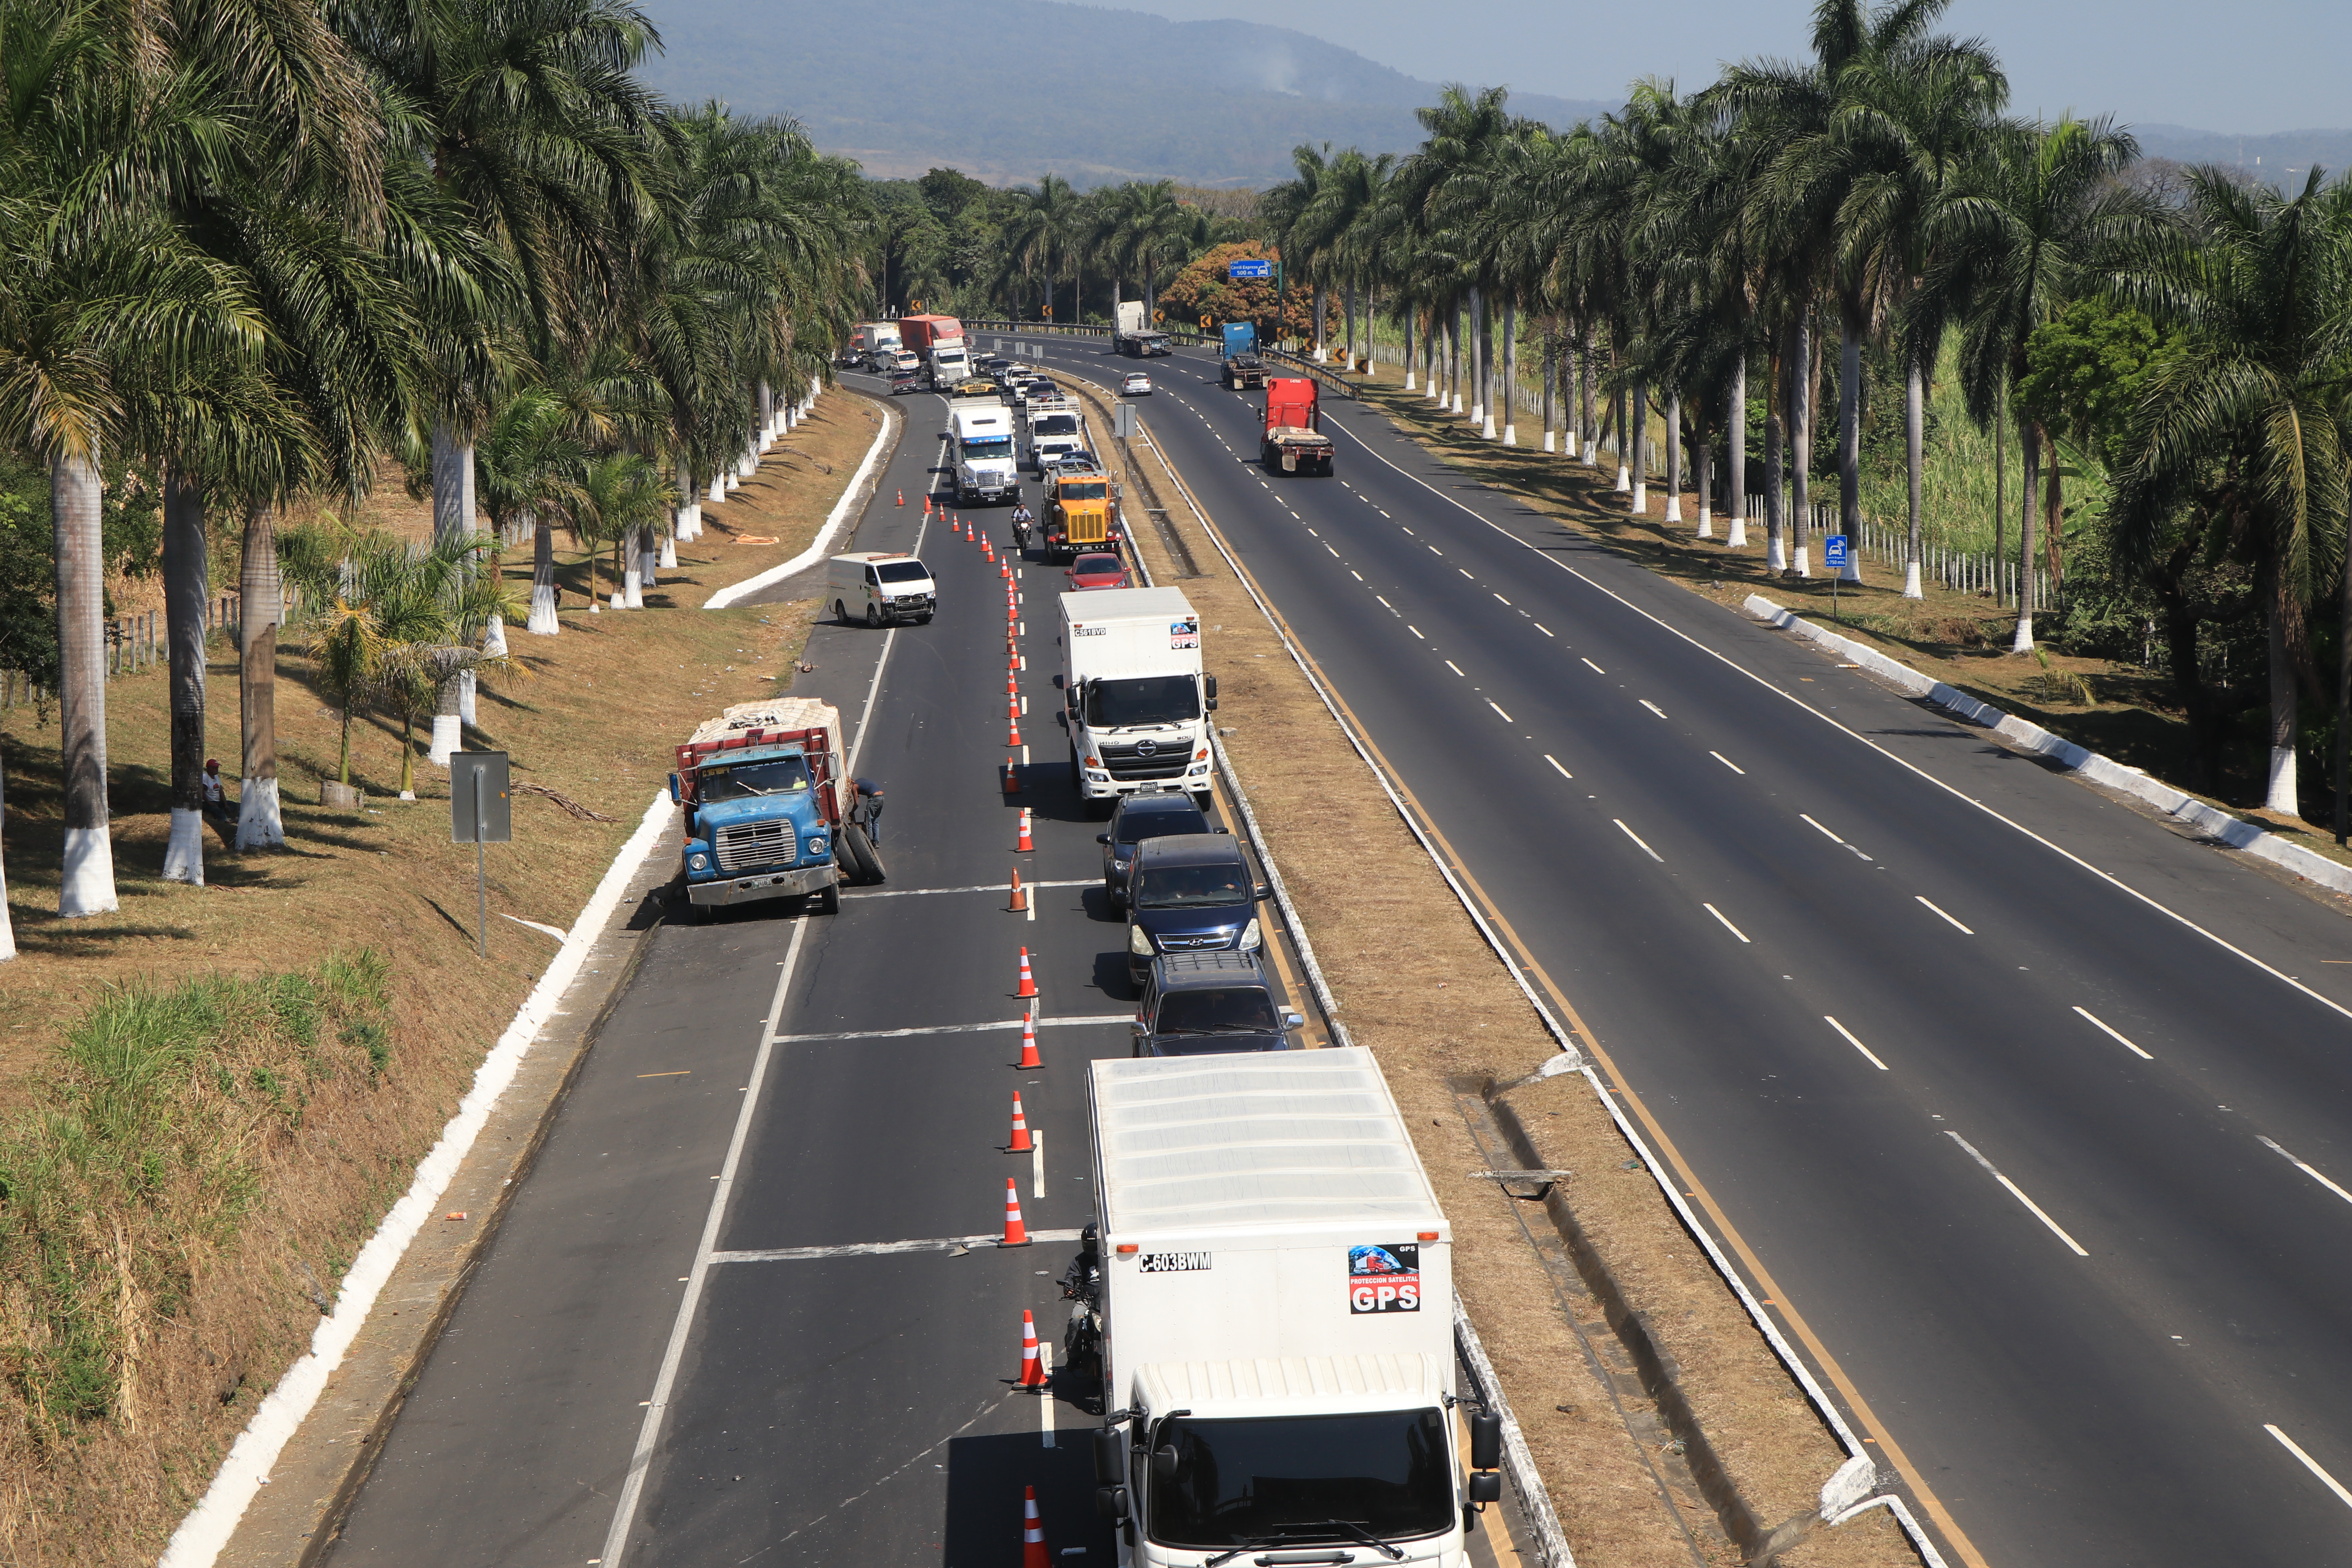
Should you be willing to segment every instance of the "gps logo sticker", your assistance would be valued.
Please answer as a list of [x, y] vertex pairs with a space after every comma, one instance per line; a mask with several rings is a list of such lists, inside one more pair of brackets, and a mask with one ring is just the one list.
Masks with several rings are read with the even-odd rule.
[[1421, 1293], [1418, 1244], [1360, 1244], [1349, 1249], [1349, 1302], [1351, 1314], [1421, 1310]]

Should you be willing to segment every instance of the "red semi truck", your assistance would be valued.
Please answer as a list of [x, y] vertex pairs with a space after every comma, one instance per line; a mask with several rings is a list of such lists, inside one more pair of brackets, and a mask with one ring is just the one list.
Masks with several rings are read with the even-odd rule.
[[1304, 377], [1268, 377], [1265, 384], [1265, 395], [1261, 455], [1262, 465], [1270, 472], [1310, 472], [1328, 476], [1333, 471], [1334, 444], [1319, 431], [1319, 408], [1317, 383]]
[[907, 315], [897, 320], [897, 324], [904, 349], [927, 358], [935, 342], [961, 339], [964, 336], [961, 321], [953, 317], [940, 315]]

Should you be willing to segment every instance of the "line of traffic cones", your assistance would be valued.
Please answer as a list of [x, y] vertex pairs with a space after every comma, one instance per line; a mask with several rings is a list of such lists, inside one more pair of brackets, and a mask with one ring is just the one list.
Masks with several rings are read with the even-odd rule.
[[1034, 847], [1033, 838], [1031, 811], [1025, 805], [1021, 811], [1015, 853], [1033, 853]]
[[1035, 1016], [1034, 1013], [1024, 1017], [1022, 1052], [1016, 1067], [1021, 1069], [1043, 1068], [1044, 1064], [1037, 1047], [1035, 1032]]
[[[1024, 946], [1020, 949], [1018, 984], [1014, 995], [1018, 998], [1034, 998], [1039, 994], [1034, 977], [1028, 949]], [[1023, 896], [1018, 879], [1019, 876], [1017, 868], [1013, 874], [1015, 897]]]
[[1005, 1247], [1027, 1247], [1030, 1243], [1017, 1200], [1017, 1181], [1008, 1176], [1007, 1181], [1003, 1237], [1000, 1245]]
[[1013, 1097], [1013, 1107], [1011, 1134], [1006, 1152], [1014, 1153], [1033, 1152], [1034, 1146], [1026, 1122], [1020, 1095], [1015, 1091]]
[[[1021, 880], [1020, 872], [1016, 867], [1011, 874], [1011, 897], [1009, 906], [1010, 912], [1025, 912], [1029, 907], [1029, 896]], [[1026, 968], [1024, 960], [1024, 973], [1025, 977]]]
[[1023, 1568], [1052, 1568], [1052, 1558], [1045, 1539], [1034, 1486], [1024, 1488]]

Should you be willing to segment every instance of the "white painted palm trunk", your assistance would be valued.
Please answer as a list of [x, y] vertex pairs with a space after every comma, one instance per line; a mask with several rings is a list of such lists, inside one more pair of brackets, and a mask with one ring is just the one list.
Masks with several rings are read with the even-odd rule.
[[2017, 654], [2032, 653], [2035, 646], [2031, 616], [2030, 612], [2021, 612], [2014, 634], [2011, 652]]
[[676, 551], [676, 534], [664, 535], [656, 562], [661, 568], [675, 570], [678, 564]]
[[1416, 390], [1416, 374], [1409, 363], [1407, 368], [1407, 376], [1404, 389], [1409, 392]]
[[1664, 520], [1666, 523], [1678, 523], [1684, 521], [1682, 513], [1679, 491], [1670, 488], [1664, 508]]
[[534, 584], [527, 628], [531, 635], [556, 636], [560, 630], [556, 606], [556, 593], [553, 584]]
[[1742, 514], [1735, 513], [1729, 518], [1727, 527], [1726, 548], [1745, 548], [1747, 542], [1746, 520]]
[[1797, 577], [1803, 578], [1810, 578], [1810, 546], [1800, 544], [1795, 552], [1794, 568]]
[[170, 809], [168, 836], [162, 873], [164, 879], [205, 886], [204, 861], [204, 822], [202, 810], [174, 807]]
[[1907, 599], [1923, 599], [1920, 563], [1915, 559], [1906, 563], [1905, 583], [1902, 596]]
[[689, 501], [679, 509], [677, 538], [690, 541], [699, 537], [702, 531], [701, 523], [700, 502]]
[[1487, 410], [1480, 417], [1482, 438], [1490, 441], [1496, 440], [1497, 436], [1496, 424], [1491, 410]]
[[648, 537], [646, 549], [640, 558], [640, 575], [643, 587], [651, 588], [658, 585], [659, 550], [655, 542]]
[[1854, 537], [1849, 536], [1846, 563], [1841, 574], [1841, 582], [1850, 584], [1860, 584], [1864, 582], [1859, 564], [1860, 553]]
[[2266, 809], [2291, 816], [2299, 816], [2299, 805], [2296, 753], [2294, 748], [2273, 746], [2271, 750], [2269, 763], [2269, 782], [2266, 798]]
[[610, 607], [615, 611], [621, 611], [626, 608], [623, 590], [615, 589], [611, 595], [609, 600]]
[[1629, 466], [1622, 462], [1617, 467], [1617, 475], [1614, 489], [1616, 493], [1629, 493], [1632, 488], [1631, 472]]
[[427, 759], [433, 765], [446, 769], [449, 767], [451, 755], [462, 747], [461, 721], [457, 714], [435, 714], [432, 720], [432, 734]]
[[5, 873], [0, 871], [0, 963], [12, 960], [17, 955], [13, 932], [13, 924], [7, 907]]
[[485, 632], [483, 645], [486, 651], [493, 656], [503, 657], [509, 652], [502, 616], [494, 614], [490, 618]]
[[1709, 503], [1703, 499], [1699, 503], [1696, 537], [1702, 540], [1711, 540], [1715, 537]]
[[710, 482], [708, 500], [712, 504], [722, 504], [726, 498], [726, 482], [723, 475], [713, 476]]
[[1768, 571], [1777, 574], [1787, 569], [1786, 543], [1784, 539], [1768, 540], [1767, 553]]
[[1636, 479], [1632, 485], [1629, 510], [1632, 515], [1640, 516], [1646, 515], [1647, 498], [1645, 479]]
[[59, 914], [68, 919], [116, 911], [119, 906], [116, 895], [109, 830], [105, 827], [65, 829], [63, 873], [59, 899]]
[[1543, 451], [1547, 454], [1553, 454], [1556, 450], [1555, 441], [1557, 433], [1548, 428], [1544, 435]]
[[1507, 418], [1502, 433], [1502, 444], [1507, 447], [1514, 447], [1517, 445], [1515, 424]]
[[642, 554], [633, 550], [627, 552], [622, 592], [615, 595], [614, 605], [616, 608], [632, 609], [642, 609]]
[[241, 782], [236, 847], [239, 851], [282, 847], [285, 837], [278, 779], [244, 778]]
[[457, 719], [461, 726], [478, 726], [477, 682], [474, 671], [467, 669], [460, 672], [457, 678]]
[[1457, 416], [1464, 414], [1464, 402], [1458, 390], [1453, 396], [1451, 405], [1451, 412]]

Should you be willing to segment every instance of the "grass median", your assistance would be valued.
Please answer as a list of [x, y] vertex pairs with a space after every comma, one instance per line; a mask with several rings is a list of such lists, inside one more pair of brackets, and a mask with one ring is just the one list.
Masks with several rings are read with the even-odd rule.
[[[162, 880], [169, 770], [166, 677], [160, 670], [116, 679], [106, 693], [119, 913], [66, 921], [55, 914], [62, 833], [56, 714], [19, 706], [0, 715], [6, 765], [8, 897], [21, 956], [0, 971], [9, 1009], [0, 1037], [0, 1542], [19, 1558], [64, 1563], [151, 1560], [270, 1384], [301, 1351], [351, 1258], [400, 1192], [559, 942], [606, 867], [667, 780], [670, 749], [700, 717], [779, 689], [802, 656], [815, 602], [705, 612], [709, 594], [805, 549], [883, 426], [878, 405], [835, 390], [764, 459], [633, 612], [587, 610], [585, 568], [569, 564], [558, 636], [509, 635], [520, 668], [483, 689], [470, 746], [509, 752], [516, 784], [512, 842], [488, 850], [488, 958], [477, 958], [474, 851], [450, 841], [446, 775], [418, 758], [416, 803], [397, 802], [398, 726], [373, 718], [353, 726], [353, 780], [367, 795], [355, 812], [318, 806], [320, 780], [334, 777], [338, 726], [299, 655], [280, 654], [276, 714], [288, 847], [239, 857], [209, 835], [205, 887]], [[208, 673], [215, 747], [236, 756], [236, 655], [216, 639]], [[425, 527], [419, 510], [397, 496], [352, 520], [398, 531]]]

